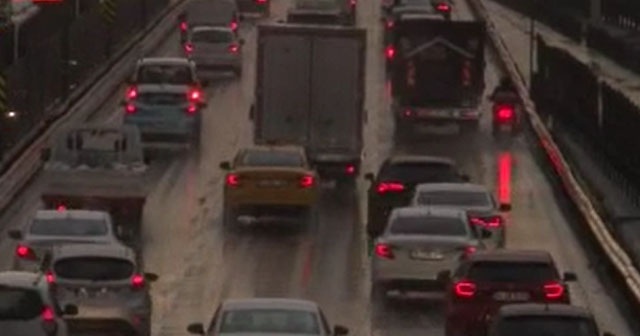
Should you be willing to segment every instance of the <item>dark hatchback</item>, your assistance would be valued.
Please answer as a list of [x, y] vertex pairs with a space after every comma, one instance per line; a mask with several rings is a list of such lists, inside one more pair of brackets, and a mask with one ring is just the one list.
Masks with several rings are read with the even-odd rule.
[[[471, 255], [461, 263], [449, 283], [445, 301], [445, 336], [484, 336], [487, 325], [491, 319], [502, 306], [515, 303], [549, 303], [570, 304], [569, 290], [566, 282], [576, 280], [576, 275], [572, 273], [560, 274], [552, 257], [548, 251], [524, 250], [495, 250], [490, 252], [478, 252]], [[449, 274], [442, 274], [438, 277], [444, 279], [449, 278]]]
[[371, 182], [368, 193], [368, 211], [367, 232], [370, 238], [374, 238], [378, 236], [384, 231], [388, 217], [393, 208], [407, 206], [411, 201], [416, 185], [426, 183], [463, 183], [469, 181], [469, 177], [461, 173], [453, 160], [444, 157], [422, 156], [407, 156], [394, 156], [385, 160], [381, 166], [377, 175], [368, 172], [364, 177]]

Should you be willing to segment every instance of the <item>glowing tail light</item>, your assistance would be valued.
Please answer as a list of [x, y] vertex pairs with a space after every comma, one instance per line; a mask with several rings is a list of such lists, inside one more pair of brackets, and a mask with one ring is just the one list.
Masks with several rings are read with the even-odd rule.
[[67, 207], [64, 205], [58, 205], [56, 208], [57, 211], [59, 212], [63, 212], [67, 210]]
[[544, 285], [543, 290], [544, 290], [545, 298], [551, 300], [559, 299], [563, 297], [565, 292], [565, 288], [562, 284], [555, 282], [554, 282]]
[[57, 332], [58, 325], [57, 325], [55, 312], [53, 308], [49, 306], [44, 306], [40, 315], [42, 326], [44, 330], [47, 335], [55, 335]]
[[135, 274], [131, 279], [131, 287], [134, 289], [141, 289], [145, 287], [146, 283], [144, 276], [139, 274]]
[[125, 107], [125, 113], [129, 115], [134, 114], [137, 112], [137, 108], [134, 104], [128, 103]]
[[184, 21], [182, 21], [181, 23], [180, 21], [179, 27], [182, 32], [186, 32], [188, 29], [188, 23]]
[[477, 251], [477, 247], [475, 246], [466, 246], [464, 250], [464, 256], [467, 257], [473, 254]]
[[388, 60], [390, 60], [394, 59], [396, 52], [394, 46], [390, 45], [391, 46], [387, 46], [385, 50], [385, 55]]
[[235, 54], [239, 52], [239, 50], [240, 46], [237, 44], [231, 44], [228, 48], [229, 52]]
[[394, 257], [393, 250], [391, 246], [387, 244], [381, 243], [379, 243], [375, 245], [375, 252], [376, 256], [377, 256], [384, 259], [393, 259]]
[[487, 228], [498, 228], [502, 226], [503, 226], [504, 220], [501, 216], [491, 216], [493, 217], [482, 218], [478, 217], [474, 217], [470, 218], [470, 222], [475, 225]]
[[202, 98], [202, 94], [200, 90], [196, 89], [193, 89], [189, 91], [188, 96], [189, 101], [193, 102], [197, 102], [201, 100]]
[[256, 3], [261, 5], [266, 4], [268, 0], [256, 0]]
[[194, 51], [194, 45], [192, 43], [188, 42], [184, 44], [184, 47], [185, 53], [190, 54]]
[[41, 316], [43, 322], [55, 322], [55, 314], [54, 310], [50, 307], [49, 306], [45, 306], [42, 311]]
[[238, 175], [236, 174], [234, 174], [230, 173], [232, 174], [227, 174], [225, 181], [226, 181], [226, 185], [230, 187], [238, 187], [240, 184], [240, 180]]
[[305, 175], [300, 178], [300, 182], [299, 183], [301, 188], [308, 188], [312, 187], [315, 183], [315, 179], [314, 176], [310, 175]]
[[436, 5], [436, 10], [440, 12], [446, 13], [451, 11], [451, 7], [446, 3], [442, 2]]
[[345, 169], [345, 173], [348, 175], [352, 175], [356, 173], [356, 169], [355, 165], [350, 165], [352, 164], [348, 165], [347, 165]]
[[385, 21], [385, 27], [388, 29], [392, 29], [394, 26], [394, 21], [389, 19]]
[[47, 271], [45, 274], [45, 278], [48, 284], [55, 284], [56, 280], [55, 276], [52, 271]]
[[236, 31], [237, 31], [239, 24], [238, 26], [238, 22], [234, 21], [233, 20], [230, 24], [230, 29], [235, 32]]
[[22, 259], [31, 260], [36, 260], [37, 258], [34, 250], [31, 248], [27, 246], [19, 244], [16, 248], [15, 250], [15, 254], [18, 258]]
[[395, 193], [401, 192], [405, 191], [405, 187], [402, 183], [396, 182], [382, 182], [377, 185], [376, 190], [378, 194]]
[[498, 120], [499, 121], [504, 122], [511, 121], [514, 117], [514, 109], [512, 106], [504, 105], [502, 106], [498, 106], [495, 113]]
[[137, 98], [138, 96], [138, 91], [136, 87], [134, 86], [132, 86], [128, 88], [126, 92], [126, 97], [124, 97], [128, 100], [132, 100]]
[[474, 283], [469, 281], [464, 280], [462, 281], [456, 282], [453, 287], [454, 293], [457, 297], [462, 298], [471, 298], [475, 296], [477, 287]]
[[198, 109], [198, 107], [194, 104], [191, 103], [186, 109], [186, 113], [189, 115], [193, 115], [197, 113]]

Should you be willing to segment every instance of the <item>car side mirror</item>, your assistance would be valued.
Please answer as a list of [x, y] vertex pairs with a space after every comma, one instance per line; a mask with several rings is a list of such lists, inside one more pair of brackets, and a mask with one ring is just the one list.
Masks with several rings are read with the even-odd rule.
[[205, 326], [201, 323], [193, 323], [188, 325], [187, 330], [190, 334], [203, 335], [205, 334], [204, 327]]
[[51, 155], [51, 149], [49, 148], [44, 148], [41, 150], [40, 157], [41, 155], [41, 160], [46, 162], [47, 161], [50, 159]]
[[437, 280], [440, 282], [446, 283], [450, 281], [451, 277], [451, 271], [449, 270], [445, 270], [440, 272], [437, 274]]
[[219, 166], [221, 168], [219, 169], [226, 170], [231, 170], [231, 166], [230, 162], [226, 161], [222, 162], [221, 162]]
[[372, 182], [375, 180], [375, 175], [373, 173], [369, 172], [364, 175], [364, 178], [369, 181]]
[[146, 272], [145, 271], [144, 276], [147, 281], [154, 282], [158, 280], [159, 278], [159, 276], [157, 274], [148, 272]]
[[565, 272], [563, 275], [563, 280], [567, 282], [572, 282], [577, 281], [577, 276], [575, 273], [571, 272]]
[[461, 179], [465, 182], [469, 182], [470, 181], [470, 177], [466, 174], [462, 174], [460, 175]]
[[11, 239], [16, 240], [22, 240], [23, 238], [22, 232], [19, 230], [9, 230], [8, 233], [8, 235]]
[[510, 211], [511, 209], [511, 204], [506, 203], [502, 203], [501, 205], [500, 203], [499, 209], [500, 211], [505, 212]]
[[333, 335], [336, 336], [343, 336], [348, 334], [349, 333], [349, 329], [348, 328], [341, 325], [335, 325], [333, 331]]
[[62, 310], [63, 315], [72, 316], [74, 316], [78, 314], [78, 308], [76, 305], [68, 304], [64, 306], [63, 311]]

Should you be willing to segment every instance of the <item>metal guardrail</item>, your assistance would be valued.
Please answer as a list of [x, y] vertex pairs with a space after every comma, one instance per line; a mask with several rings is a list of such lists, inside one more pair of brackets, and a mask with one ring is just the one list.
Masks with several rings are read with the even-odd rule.
[[609, 260], [621, 277], [630, 293], [634, 296], [635, 302], [640, 303], [640, 274], [634, 265], [631, 259], [611, 234], [605, 224], [596, 211], [591, 201], [578, 182], [571, 169], [543, 122], [536, 112], [533, 102], [528, 98], [528, 91], [511, 55], [508, 51], [505, 43], [497, 32], [495, 27], [481, 0], [468, 0], [473, 11], [487, 22], [487, 31], [500, 60], [508, 73], [516, 83], [520, 94], [525, 102], [525, 110], [533, 129], [555, 172], [572, 201], [582, 215], [589, 229]]

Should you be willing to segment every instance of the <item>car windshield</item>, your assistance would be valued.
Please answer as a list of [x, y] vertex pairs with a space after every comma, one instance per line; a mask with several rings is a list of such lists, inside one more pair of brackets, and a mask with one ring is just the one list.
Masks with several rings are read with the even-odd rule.
[[597, 336], [598, 334], [594, 323], [590, 319], [584, 318], [557, 316], [518, 316], [516, 317], [511, 317], [501, 320], [497, 328], [498, 331], [497, 336], [564, 336], [568, 335], [575, 336]]
[[212, 30], [199, 30], [193, 32], [191, 37], [191, 41], [195, 43], [231, 43], [233, 40], [233, 35], [231, 31], [223, 30], [216, 30], [210, 29]]
[[84, 219], [63, 218], [59, 219], [34, 219], [30, 228], [29, 233], [36, 235], [49, 236], [71, 236], [78, 237], [87, 236], [94, 237], [107, 235], [108, 231], [108, 225], [106, 221], [102, 219]]
[[309, 311], [274, 309], [242, 309], [228, 311], [223, 314], [220, 330], [220, 333], [273, 333], [317, 335], [320, 334], [319, 324], [315, 314]]
[[299, 167], [303, 166], [303, 160], [299, 153], [291, 151], [248, 151], [243, 157], [241, 161], [241, 166], [266, 167]]
[[121, 259], [105, 257], [74, 257], [60, 260], [55, 263], [54, 268], [55, 274], [61, 278], [73, 280], [113, 281], [128, 279], [134, 274], [134, 266], [130, 261]]
[[395, 163], [397, 164], [387, 165], [381, 170], [380, 177], [381, 180], [390, 180], [401, 181], [409, 183], [436, 183], [461, 182], [461, 179], [452, 165], [444, 163]]
[[0, 286], [0, 321], [17, 320], [30, 320], [39, 316], [42, 310], [43, 303], [40, 295], [37, 291], [30, 289]]
[[469, 279], [480, 282], [510, 282], [533, 283], [539, 283], [556, 279], [557, 273], [551, 264], [540, 262], [518, 262], [496, 261], [484, 261], [472, 263], [467, 275]]
[[401, 216], [394, 219], [390, 226], [390, 233], [395, 234], [422, 235], [456, 236], [468, 236], [466, 225], [467, 224], [457, 218], [428, 216]]
[[192, 76], [190, 67], [186, 65], [170, 64], [166, 65], [154, 64], [149, 64], [147, 65], [142, 65], [138, 71], [137, 82], [140, 84], [163, 84], [186, 85], [191, 85], [194, 81]]
[[458, 191], [427, 191], [423, 192], [420, 192], [416, 200], [416, 205], [454, 206], [467, 207], [489, 207], [492, 205], [490, 196], [486, 193], [482, 192]]

